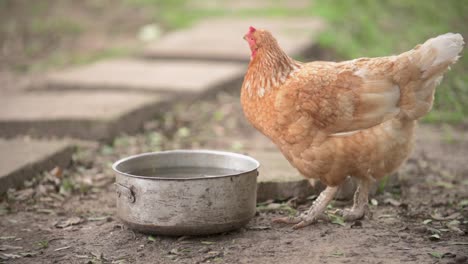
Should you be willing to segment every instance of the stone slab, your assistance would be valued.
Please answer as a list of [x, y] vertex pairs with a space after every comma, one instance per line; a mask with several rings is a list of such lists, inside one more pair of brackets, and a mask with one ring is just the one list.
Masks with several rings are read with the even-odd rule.
[[288, 55], [295, 57], [302, 55], [312, 48], [315, 43], [315, 38], [319, 32], [321, 32], [325, 24], [319, 18], [265, 18], [255, 19], [233, 18], [217, 18], [204, 20], [189, 28], [171, 32], [154, 42], [149, 44], [143, 52], [143, 56], [150, 58], [191, 59], [211, 60], [220, 61], [235, 61], [248, 62], [250, 59], [250, 51], [247, 44], [242, 38], [248, 30], [249, 26], [253, 26], [259, 29], [263, 28], [272, 32], [277, 39], [280, 45]]
[[194, 8], [200, 10], [213, 10], [217, 11], [222, 10], [238, 11], [245, 10], [259, 10], [272, 8], [291, 9], [295, 10], [307, 8], [311, 6], [311, 1], [303, 0], [297, 0], [293, 1], [287, 0], [277, 0], [273, 1], [269, 0], [257, 0], [255, 1], [247, 0], [225, 1], [211, 0], [205, 0], [201, 1], [190, 1], [188, 4], [190, 8]]
[[50, 74], [46, 77], [45, 84], [42, 88], [57, 90], [67, 89], [106, 90], [117, 90], [182, 94], [200, 94], [212, 89], [220, 88], [242, 78], [246, 71], [247, 66], [239, 63], [227, 62], [172, 61], [166, 60], [160, 60], [154, 61], [148, 60], [125, 58], [127, 59], [115, 59], [102, 61], [91, 64], [73, 68]]
[[307, 179], [300, 175], [296, 169], [292, 167], [279, 151], [249, 151], [248, 154], [260, 162], [257, 193], [257, 201], [262, 202], [271, 199], [279, 199], [281, 200], [293, 197], [298, 197], [299, 199], [303, 199], [310, 195], [315, 193], [314, 189], [310, 184]]
[[162, 111], [163, 103], [168, 101], [168, 96], [153, 94], [135, 94], [120, 92], [107, 93], [98, 91], [94, 92], [36, 92], [13, 94], [5, 94], [0, 97], [0, 137], [14, 137], [19, 134], [27, 134], [40, 137], [61, 136], [67, 136], [84, 139], [98, 140], [109, 139], [123, 132], [133, 132], [140, 129], [144, 121], [153, 117], [157, 112]]
[[31, 179], [38, 173], [45, 170], [49, 170], [57, 166], [64, 168], [70, 163], [74, 148], [72, 145], [64, 141], [43, 141], [19, 139], [14, 139], [10, 140], [0, 139], [0, 194], [4, 193], [10, 188], [15, 188], [21, 186], [25, 180]]

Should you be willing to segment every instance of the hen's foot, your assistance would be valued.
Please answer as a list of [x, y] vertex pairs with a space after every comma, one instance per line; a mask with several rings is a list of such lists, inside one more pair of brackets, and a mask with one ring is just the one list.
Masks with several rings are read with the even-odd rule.
[[309, 212], [303, 213], [297, 217], [286, 217], [274, 219], [273, 221], [279, 223], [295, 224], [292, 228], [297, 229], [310, 225], [320, 218], [322, 218], [324, 210], [329, 203], [334, 197], [335, 194], [339, 187], [327, 187], [317, 198], [312, 205], [308, 211]]
[[298, 229], [304, 227], [313, 223], [316, 222], [316, 219], [312, 217], [307, 217], [307, 215], [306, 214], [302, 214], [299, 216], [294, 217], [292, 216], [279, 218], [273, 219], [273, 222], [277, 223], [294, 224], [293, 229]]
[[367, 207], [362, 207], [364, 208], [352, 208], [340, 209], [335, 212], [344, 218], [342, 219], [348, 222], [349, 222], [361, 219], [363, 218], [367, 209]]
[[275, 223], [294, 224], [296, 224], [302, 221], [302, 214], [299, 216], [292, 216], [282, 217], [276, 218], [272, 220]]
[[[298, 224], [303, 221], [307, 221], [307, 213], [303, 213], [298, 216], [292, 216], [282, 217], [276, 218], [272, 220], [275, 223], [294, 224]], [[319, 214], [314, 220], [329, 220], [329, 218], [326, 214], [322, 213], [323, 214]], [[316, 221], [311, 221], [314, 222]]]
[[348, 208], [343, 210], [337, 210], [337, 214], [341, 215], [345, 221], [354, 221], [363, 218], [365, 214], [368, 209], [368, 196], [370, 184], [369, 180], [364, 179], [360, 179], [358, 183], [357, 189], [354, 195], [354, 203], [351, 209]]

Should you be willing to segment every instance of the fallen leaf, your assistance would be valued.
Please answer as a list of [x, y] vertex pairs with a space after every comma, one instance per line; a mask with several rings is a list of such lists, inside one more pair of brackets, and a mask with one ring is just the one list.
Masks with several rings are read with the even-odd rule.
[[100, 217], [90, 217], [86, 219], [89, 221], [100, 221], [107, 220], [109, 216], [102, 216]]
[[333, 214], [329, 214], [329, 216], [331, 219], [331, 223], [336, 224], [343, 226], [345, 226], [345, 224], [344, 219], [340, 216], [335, 215]]
[[27, 189], [20, 190], [15, 192], [15, 197], [14, 199], [18, 201], [24, 201], [32, 198], [35, 193], [35, 190], [31, 188], [27, 188]]
[[449, 229], [455, 232], [460, 235], [464, 235], [465, 233], [464, 231], [459, 228], [460, 223], [461, 222], [457, 220], [453, 220], [446, 224], [446, 225]]
[[468, 199], [465, 199], [461, 200], [458, 204], [458, 206], [463, 207], [468, 206]]
[[452, 220], [458, 218], [461, 214], [457, 212], [445, 217], [440, 214], [440, 213], [437, 212], [431, 215], [431, 217], [435, 220], [441, 221], [448, 220]]
[[393, 206], [397, 207], [401, 206], [401, 202], [398, 201], [392, 198], [388, 198], [384, 200], [385, 205], [386, 204], [389, 204]]
[[36, 211], [37, 213], [50, 214], [54, 214], [55, 212], [54, 210], [50, 209], [46, 209], [40, 208], [42, 209], [37, 209]]
[[2, 253], [3, 256], [7, 258], [5, 259], [16, 259], [21, 258], [21, 256], [16, 254], [12, 254]]
[[5, 245], [0, 245], [0, 251], [13, 250], [23, 249], [23, 247], [19, 246], [15, 246], [9, 245], [3, 244]]
[[281, 208], [282, 205], [278, 203], [270, 203], [272, 204], [268, 204], [266, 207], [266, 209], [272, 210], [276, 210]]
[[370, 201], [373, 206], [378, 206], [378, 201], [376, 199], [372, 198]]
[[397, 249], [404, 250], [411, 250], [414, 248], [406, 247], [401, 247]]
[[440, 259], [442, 258], [442, 254], [437, 252], [432, 252], [428, 253], [428, 254], [435, 258]]
[[39, 247], [37, 248], [44, 249], [45, 249], [49, 247], [49, 241], [47, 240], [43, 240], [38, 242], [35, 244]]
[[395, 215], [385, 214], [380, 215], [378, 217], [379, 219], [388, 218], [395, 218]]
[[440, 234], [441, 232], [441, 230], [434, 228], [428, 226], [427, 228], [426, 226], [426, 230], [427, 230], [433, 234]]
[[177, 241], [180, 242], [190, 238], [190, 236], [182, 236], [178, 238]]
[[339, 257], [340, 257], [344, 256], [344, 253], [342, 252], [336, 251], [338, 252], [334, 252], [330, 254], [330, 256]]
[[84, 219], [83, 219], [79, 217], [72, 217], [65, 220], [62, 220], [60, 221], [55, 224], [55, 227], [59, 228], [63, 228], [74, 225], [77, 225], [84, 222]]
[[156, 240], [156, 239], [153, 235], [149, 235], [148, 237], [148, 241], [155, 242]]
[[53, 168], [49, 173], [54, 176], [58, 178], [61, 178], [63, 174], [63, 172], [62, 168], [61, 168], [58, 166], [57, 166]]
[[275, 201], [271, 199], [268, 200], [263, 202], [261, 202], [257, 203], [257, 207], [263, 206], [267, 206], [267, 205], [272, 203]]
[[297, 210], [293, 208], [286, 204], [272, 203], [265, 206], [262, 205], [257, 207], [257, 211], [261, 212], [274, 211], [284, 211], [288, 213], [288, 215], [295, 215], [297, 212]]
[[23, 252], [19, 253], [22, 257], [32, 257], [38, 254], [40, 252]]
[[432, 219], [427, 219], [423, 221], [423, 224], [427, 225], [428, 224], [432, 222]]
[[454, 184], [453, 184], [449, 182], [442, 181], [438, 181], [434, 183], [434, 186], [441, 187], [448, 189], [451, 189], [455, 187]]
[[215, 242], [209, 241], [201, 241], [201, 244], [207, 245], [211, 245], [216, 243]]
[[257, 226], [253, 226], [247, 227], [247, 229], [256, 231], [267, 230], [271, 229], [271, 227], [267, 226], [263, 226], [259, 225]]
[[17, 237], [15, 236], [0, 236], [0, 240], [5, 240], [14, 239]]
[[468, 242], [450, 242], [447, 244], [452, 245], [468, 245]]
[[429, 236], [429, 240], [433, 241], [437, 241], [440, 240], [440, 235], [438, 234], [431, 234], [433, 235]]
[[59, 251], [71, 248], [71, 246], [64, 246], [66, 247], [61, 247], [54, 250], [55, 251]]
[[104, 254], [101, 252], [91, 252], [91, 253], [96, 259], [100, 260], [104, 260]]
[[173, 248], [175, 249], [171, 249], [168, 253], [170, 255], [179, 255], [179, 252], [177, 248]]
[[457, 255], [450, 252], [445, 252], [447, 253], [442, 254], [442, 258], [455, 258], [456, 256]]

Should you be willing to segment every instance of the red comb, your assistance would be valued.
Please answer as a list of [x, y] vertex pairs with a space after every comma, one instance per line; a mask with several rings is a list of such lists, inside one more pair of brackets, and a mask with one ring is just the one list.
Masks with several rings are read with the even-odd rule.
[[250, 26], [249, 29], [249, 33], [252, 33], [256, 31], [256, 29], [254, 27]]

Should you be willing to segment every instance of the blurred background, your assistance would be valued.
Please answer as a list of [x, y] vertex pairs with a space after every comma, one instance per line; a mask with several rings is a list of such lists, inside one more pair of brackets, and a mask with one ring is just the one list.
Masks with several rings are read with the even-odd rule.
[[[468, 3], [464, 1], [453, 1], [421, 0], [346, 1], [342, 0], [315, 1], [299, 0], [294, 1], [272, 0], [246, 1], [182, 0], [47, 0], [35, 1], [23, 0], [0, 0], [0, 84], [13, 81], [16, 75], [33, 74], [72, 65], [82, 64], [105, 58], [127, 55], [137, 52], [145, 42], [152, 41], [160, 37], [165, 32], [187, 27], [198, 21], [208, 17], [235, 17], [239, 19], [265, 17], [306, 17], [315, 16], [323, 18], [328, 24], [328, 28], [320, 34], [319, 41], [321, 48], [331, 53], [336, 60], [361, 57], [380, 56], [402, 52], [431, 37], [447, 32], [458, 32], [468, 37]], [[428, 122], [439, 122], [459, 124], [465, 122], [468, 114], [468, 56], [463, 56], [453, 71], [449, 72], [436, 96], [435, 109], [424, 120]]]

